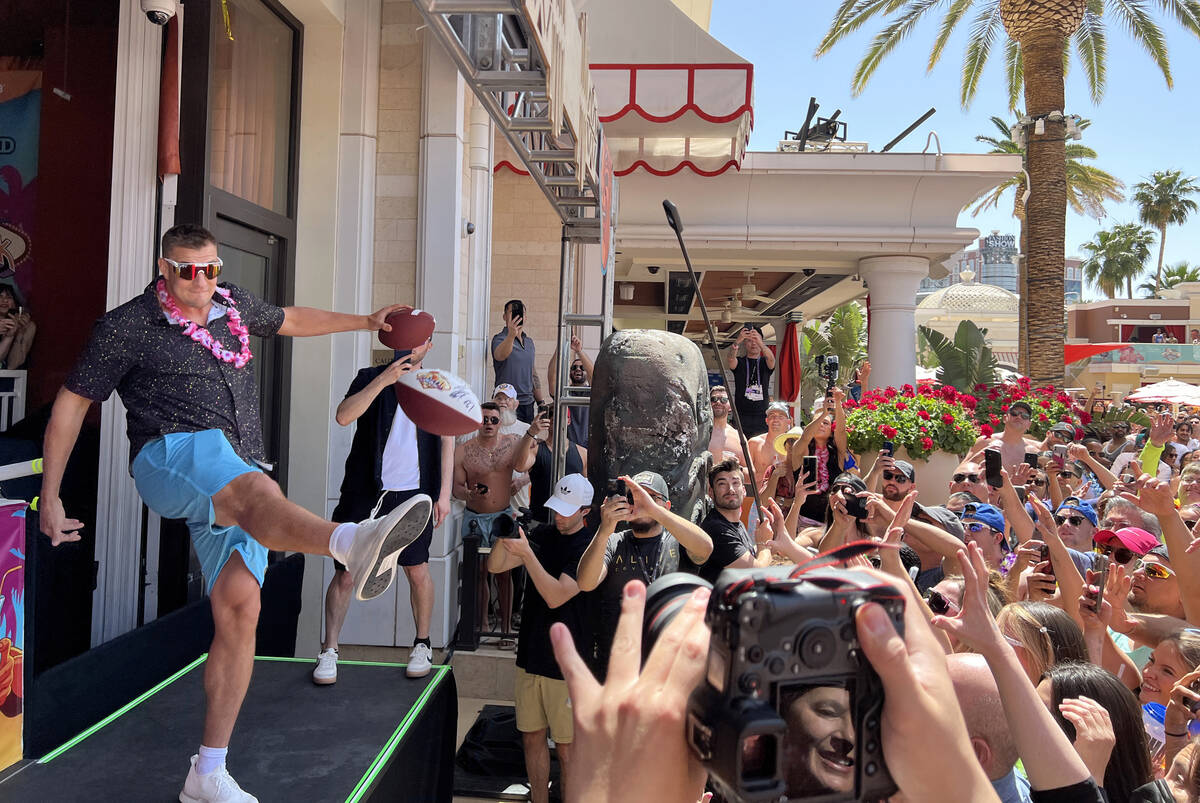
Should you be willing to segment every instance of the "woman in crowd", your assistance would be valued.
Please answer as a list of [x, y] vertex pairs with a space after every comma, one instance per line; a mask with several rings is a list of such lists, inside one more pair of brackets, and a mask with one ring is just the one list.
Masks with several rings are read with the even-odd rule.
[[1166, 706], [1170, 699], [1175, 685], [1180, 679], [1196, 670], [1200, 665], [1200, 633], [1184, 629], [1159, 642], [1152, 652], [1148, 661], [1142, 669], [1142, 682], [1138, 698], [1141, 703], [1156, 703]]
[[[1180, 505], [1200, 504], [1200, 465], [1194, 461], [1186, 464], [1178, 479], [1177, 496]], [[1200, 450], [1188, 454], [1200, 454]]]
[[996, 616], [996, 623], [1004, 637], [1014, 648], [1019, 661], [1032, 682], [1036, 683], [1053, 667], [1064, 662], [1088, 661], [1088, 653], [1082, 630], [1063, 610], [1048, 603], [1021, 601], [1007, 605]]
[[803, 476], [804, 456], [816, 456], [815, 492], [807, 495], [799, 512], [803, 524], [818, 524], [826, 519], [828, 508], [828, 493], [833, 479], [842, 473], [848, 452], [845, 425], [845, 414], [842, 404], [844, 393], [841, 388], [834, 387], [830, 398], [818, 403], [811, 422], [806, 426], [800, 436], [793, 441], [789, 453], [789, 464], [797, 483], [809, 484], [815, 478]]
[[[1096, 780], [1100, 781], [1109, 803], [1125, 803], [1145, 797], [1134, 797], [1135, 790], [1154, 782], [1146, 733], [1137, 699], [1118, 679], [1106, 670], [1086, 662], [1067, 662], [1050, 668], [1038, 685], [1038, 692], [1050, 713], [1071, 741]], [[1096, 734], [1097, 728], [1090, 722], [1091, 706], [1069, 704], [1084, 700], [1098, 704], [1107, 717], [1110, 733]]]

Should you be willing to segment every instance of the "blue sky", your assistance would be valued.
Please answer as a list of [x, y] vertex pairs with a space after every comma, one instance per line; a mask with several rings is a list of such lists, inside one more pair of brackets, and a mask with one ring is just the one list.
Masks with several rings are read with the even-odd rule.
[[[937, 130], [944, 152], [986, 152], [987, 146], [973, 139], [979, 133], [995, 134], [990, 116], [1009, 118], [1003, 72], [1003, 46], [996, 44], [972, 107], [963, 111], [959, 102], [960, 66], [969, 35], [969, 14], [931, 74], [925, 67], [941, 16], [939, 8], [888, 56], [861, 96], [851, 97], [851, 78], [860, 57], [885, 21], [872, 22], [818, 61], [812, 55], [838, 3], [834, 0], [713, 0], [710, 33], [755, 65], [755, 126], [750, 145], [752, 150], [774, 150], [785, 129], [796, 130], [802, 125], [810, 96], [817, 96], [822, 117], [841, 107], [851, 141], [866, 141], [876, 151], [932, 106], [938, 112], [894, 148], [899, 151], [921, 151], [929, 130]], [[1157, 13], [1170, 50], [1174, 89], [1170, 91], [1150, 58], [1111, 20], [1108, 29], [1108, 83], [1100, 105], [1092, 104], [1081, 69], [1074, 62], [1067, 80], [1067, 111], [1092, 120], [1082, 142], [1097, 151], [1096, 163], [1131, 186], [1155, 170], [1180, 169], [1187, 175], [1200, 175], [1200, 150], [1196, 145], [1200, 121], [1200, 41]], [[1129, 202], [1107, 205], [1108, 216], [1100, 222], [1068, 212], [1066, 238], [1067, 255], [1079, 255], [1079, 245], [1091, 239], [1098, 228], [1137, 220], [1136, 206]], [[1185, 224], [1168, 229], [1165, 265], [1184, 260], [1200, 265], [1200, 213]], [[959, 225], [1016, 234], [1010, 201], [1001, 200], [1001, 208], [973, 217], [963, 212]], [[1153, 271], [1159, 250], [1156, 242], [1147, 269]]]

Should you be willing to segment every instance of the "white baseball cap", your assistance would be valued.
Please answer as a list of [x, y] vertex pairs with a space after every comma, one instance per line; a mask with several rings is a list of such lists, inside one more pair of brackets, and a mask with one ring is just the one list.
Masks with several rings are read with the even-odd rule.
[[592, 504], [594, 491], [588, 480], [582, 474], [574, 473], [565, 476], [556, 483], [553, 495], [545, 502], [546, 507], [565, 517], [574, 516], [581, 508]]
[[497, 385], [493, 393], [493, 399], [496, 395], [503, 394], [513, 399], [517, 399], [517, 393], [515, 389], [511, 384], [503, 383], [504, 384]]

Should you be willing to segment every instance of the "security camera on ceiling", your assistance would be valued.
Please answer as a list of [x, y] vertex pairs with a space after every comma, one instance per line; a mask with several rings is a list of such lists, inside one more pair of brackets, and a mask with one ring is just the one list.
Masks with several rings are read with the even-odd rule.
[[146, 15], [150, 22], [156, 25], [162, 26], [166, 25], [176, 12], [176, 0], [140, 0], [141, 9]]

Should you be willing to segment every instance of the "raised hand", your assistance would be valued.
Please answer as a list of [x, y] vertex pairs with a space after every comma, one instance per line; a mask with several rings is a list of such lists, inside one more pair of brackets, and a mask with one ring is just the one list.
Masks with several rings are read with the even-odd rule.
[[1156, 446], [1163, 446], [1171, 439], [1174, 433], [1174, 419], [1170, 412], [1164, 412], [1156, 416], [1149, 431], [1148, 438], [1150, 442]]
[[1116, 740], [1109, 713], [1100, 703], [1088, 697], [1081, 696], [1077, 698], [1064, 699], [1059, 706], [1062, 716], [1074, 726], [1076, 731], [1075, 749], [1094, 778], [1102, 780]]
[[581, 340], [577, 334], [572, 334], [570, 338], [570, 348], [572, 352], [577, 353], [582, 352], [582, 344]]
[[1172, 492], [1168, 481], [1159, 480], [1143, 473], [1138, 482], [1140, 489], [1136, 496], [1131, 493], [1122, 493], [1121, 497], [1132, 502], [1142, 509], [1159, 517], [1170, 515], [1178, 515], [1175, 506], [1175, 498]]
[[401, 312], [410, 313], [413, 309], [411, 306], [402, 304], [394, 304], [381, 308], [367, 317], [367, 324], [364, 328], [368, 330], [376, 330], [391, 331], [391, 326], [386, 323], [386, 318], [394, 312]]
[[1001, 634], [987, 606], [986, 593], [988, 570], [979, 547], [971, 542], [966, 549], [958, 550], [957, 557], [963, 576], [963, 587], [961, 608], [954, 617], [934, 616], [931, 624], [984, 656], [994, 655], [998, 651], [1011, 648]]

